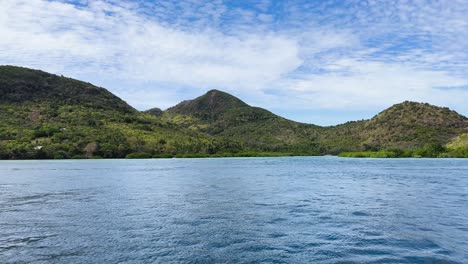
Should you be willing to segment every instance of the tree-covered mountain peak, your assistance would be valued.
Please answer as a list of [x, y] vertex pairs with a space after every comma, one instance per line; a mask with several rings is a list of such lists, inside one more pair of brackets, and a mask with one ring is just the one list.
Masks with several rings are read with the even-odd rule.
[[464, 116], [446, 107], [441, 107], [429, 104], [430, 103], [423, 103], [408, 101], [407, 101], [394, 105], [381, 112], [370, 120], [369, 124], [378, 123], [385, 123], [392, 124], [397, 122], [398, 124], [419, 125], [442, 127], [463, 127], [467, 126], [468, 119]]
[[160, 108], [155, 107], [155, 108], [148, 109], [148, 110], [142, 112], [155, 116], [159, 116], [158, 117], [162, 115], [163, 113], [163, 112]]
[[228, 112], [235, 111], [241, 108], [246, 107], [250, 107], [246, 103], [234, 96], [222, 91], [216, 90], [211, 90], [203, 95], [192, 100], [187, 100], [180, 103], [175, 106], [168, 109], [167, 112], [175, 114], [192, 115], [202, 119], [215, 119], [220, 115], [224, 114]]
[[124, 101], [107, 90], [103, 88], [92, 85], [92, 84], [38, 70], [14, 66], [0, 66], [0, 102], [12, 104], [42, 104], [47, 103], [55, 106], [66, 105], [78, 105], [95, 109], [102, 109], [119, 111], [124, 112], [134, 112], [136, 110]]

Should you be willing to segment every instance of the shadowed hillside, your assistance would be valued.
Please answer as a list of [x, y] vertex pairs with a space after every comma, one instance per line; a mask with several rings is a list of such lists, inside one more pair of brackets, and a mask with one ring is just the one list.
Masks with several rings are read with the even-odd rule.
[[77, 105], [88, 108], [112, 110], [129, 113], [137, 111], [119, 98], [103, 88], [97, 87], [91, 84], [69, 78], [63, 77], [37, 70], [12, 66], [0, 66], [0, 103], [22, 104], [45, 103], [64, 105]]

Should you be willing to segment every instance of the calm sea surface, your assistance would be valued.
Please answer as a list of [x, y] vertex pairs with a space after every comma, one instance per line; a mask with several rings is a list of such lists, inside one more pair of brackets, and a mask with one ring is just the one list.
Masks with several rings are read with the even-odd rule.
[[122, 160], [54, 161], [0, 161], [0, 263], [455, 263], [468, 263], [468, 160], [444, 159], [348, 159], [332, 157], [302, 158], [237, 158], [213, 159]]

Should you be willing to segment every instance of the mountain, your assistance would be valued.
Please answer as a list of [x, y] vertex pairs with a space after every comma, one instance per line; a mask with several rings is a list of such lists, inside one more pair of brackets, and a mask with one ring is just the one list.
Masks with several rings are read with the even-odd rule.
[[336, 151], [377, 150], [389, 148], [396, 148], [405, 149], [420, 148], [427, 144], [445, 144], [468, 129], [468, 119], [460, 114], [445, 107], [439, 107], [425, 103], [411, 102], [407, 101], [402, 103], [394, 105], [380, 113], [371, 119], [356, 122], [352, 122], [328, 128], [326, 132], [322, 134], [321, 143], [333, 147]]
[[144, 112], [144, 113], [158, 117], [162, 115], [163, 113], [163, 111], [159, 108], [153, 108], [149, 109], [145, 111]]
[[[188, 153], [210, 153], [219, 151], [225, 143], [221, 141], [216, 141], [204, 134], [191, 131], [148, 114], [138, 112], [122, 100], [108, 91], [90, 84], [69, 78], [59, 76], [41, 71], [11, 66], [0, 66], [0, 159], [60, 158], [77, 158], [90, 157], [121, 158], [133, 153], [146, 153], [146, 155], [174, 155]], [[224, 148], [227, 152], [231, 150]]]
[[191, 115], [198, 118], [202, 120], [208, 120], [215, 121], [221, 119], [225, 114], [234, 112], [238, 110], [249, 106], [245, 103], [239, 99], [227, 93], [217, 90], [209, 90], [206, 94], [192, 100], [187, 100], [180, 103], [175, 106], [168, 109], [167, 112], [175, 114], [187, 115]]
[[447, 108], [439, 107], [425, 103], [407, 102], [395, 105], [382, 112], [365, 124], [363, 132], [366, 136], [366, 142], [377, 146], [407, 148], [419, 147], [426, 143], [438, 143], [445, 144], [452, 138], [458, 135], [468, 127], [468, 119], [454, 111]]
[[468, 127], [467, 118], [445, 107], [439, 107], [425, 103], [411, 102], [407, 101], [388, 108], [369, 120], [353, 121], [335, 126], [323, 127], [291, 121], [278, 116], [264, 109], [250, 106], [232, 95], [217, 90], [213, 90], [193, 100], [185, 101], [165, 111], [163, 117], [171, 122], [175, 122], [193, 130], [203, 132], [213, 136], [227, 137], [242, 142], [244, 148], [265, 151], [300, 151], [309, 153], [330, 154], [337, 154], [344, 151], [358, 151], [379, 150], [392, 148], [405, 149], [412, 149], [421, 148], [428, 144], [436, 144], [445, 145], [453, 138], [467, 131]]
[[313, 155], [336, 154], [343, 152], [370, 151], [378, 152], [375, 156], [387, 156], [389, 149], [408, 156], [445, 156], [468, 157], [468, 149], [466, 142], [468, 131], [468, 119], [452, 110], [423, 103], [405, 102], [390, 107], [369, 120], [353, 121], [335, 126], [323, 127], [288, 120], [262, 108], [251, 106], [230, 94], [217, 90], [212, 90], [197, 98], [182, 102], [164, 111], [156, 107], [141, 113], [107, 90], [88, 83], [36, 70], [12, 66], [0, 66], [0, 159], [87, 158], [160, 157], [212, 156], [299, 155]]
[[165, 111], [163, 117], [170, 122], [175, 122], [189, 129], [205, 133], [211, 136], [238, 141], [242, 145], [243, 149], [258, 151], [275, 151], [306, 152], [312, 154], [320, 154], [319, 147], [315, 142], [318, 135], [319, 127], [313, 125], [300, 123], [285, 119], [259, 107], [254, 107], [227, 93], [217, 90], [211, 90], [205, 94], [192, 100], [184, 101], [173, 107]]
[[104, 109], [128, 113], [137, 111], [125, 102], [105, 89], [80, 81], [47, 73], [39, 70], [34, 70], [22, 67], [8, 66], [0, 66], [0, 103], [25, 104], [44, 103], [64, 105], [78, 105], [84, 107], [96, 109]]

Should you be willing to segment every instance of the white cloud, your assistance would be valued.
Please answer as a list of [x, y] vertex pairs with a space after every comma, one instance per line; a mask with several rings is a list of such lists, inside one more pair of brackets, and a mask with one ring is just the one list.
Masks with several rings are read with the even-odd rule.
[[1, 15], [4, 19], [0, 23], [0, 34], [5, 37], [0, 40], [0, 60], [34, 66], [36, 62], [40, 62], [42, 68], [58, 71], [82, 71], [145, 81], [172, 82], [177, 85], [210, 86], [231, 87], [245, 85], [251, 87], [261, 87], [265, 81], [274, 80], [280, 76], [297, 68], [301, 63], [298, 53], [298, 46], [296, 41], [277, 34], [269, 33], [258, 34], [250, 32], [237, 35], [228, 35], [210, 29], [190, 32], [165, 26], [160, 23], [121, 6], [100, 1], [94, 1], [84, 8], [65, 3], [38, 0], [32, 1], [17, 1], [3, 0]]
[[468, 85], [468, 81], [462, 78], [454, 77], [444, 72], [438, 72], [422, 70], [418, 70], [398, 64], [375, 62], [366, 62], [350, 60], [341, 60], [334, 65], [347, 69], [345, 73], [330, 73], [312, 76], [291, 83], [292, 90], [300, 94], [302, 99], [316, 106], [331, 109], [362, 108], [393, 104], [407, 100], [422, 101], [440, 104], [449, 103], [453, 105], [461, 102], [468, 97], [468, 91], [458, 90], [446, 91], [435, 88], [445, 86], [452, 86], [456, 87]]

